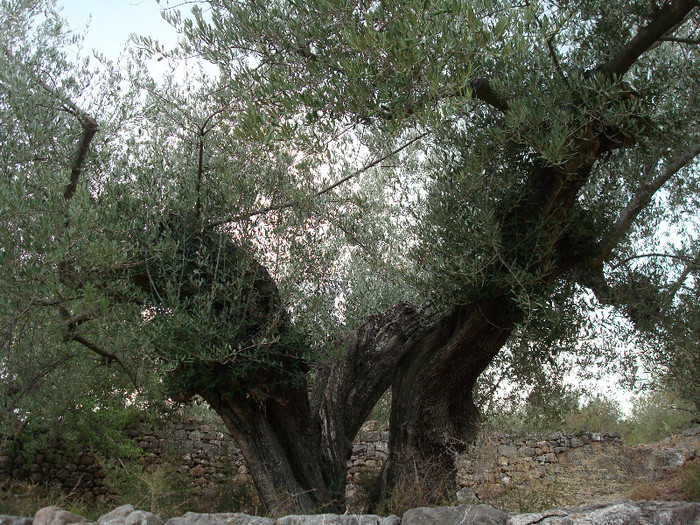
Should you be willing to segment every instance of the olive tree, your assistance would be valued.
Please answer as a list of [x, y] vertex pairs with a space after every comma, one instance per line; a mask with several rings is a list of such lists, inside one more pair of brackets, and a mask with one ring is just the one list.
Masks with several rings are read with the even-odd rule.
[[[120, 119], [100, 123], [99, 106], [81, 111], [82, 97], [71, 90], [87, 79], [62, 83], [71, 67], [55, 58], [23, 65], [12, 39], [4, 48], [3, 76], [3, 121], [19, 131], [3, 138], [3, 167], [11, 184], [4, 197], [18, 209], [4, 221], [3, 235], [15, 236], [4, 259], [24, 273], [7, 319], [31, 319], [37, 328], [56, 335], [62, 353], [78, 347], [131, 375], [129, 358], [157, 366], [173, 399], [202, 396], [220, 416], [241, 448], [261, 497], [268, 507], [308, 511], [341, 507], [352, 440], [381, 394], [392, 387], [389, 454], [373, 498], [385, 497], [419, 461], [431, 464], [429, 483], [441, 484], [454, 475], [454, 455], [479, 428], [473, 388], [484, 371], [507, 348], [515, 360], [540, 366], [553, 357], [557, 340], [576, 338], [582, 296], [589, 290], [601, 305], [623, 312], [640, 333], [649, 333], [680, 312], [696, 288], [692, 250], [697, 193], [698, 119], [698, 5], [694, 0], [628, 1], [609, 6], [591, 1], [470, 2], [256, 1], [210, 0], [189, 17], [166, 15], [183, 32], [182, 56], [196, 55], [220, 68], [218, 78], [156, 84], [134, 66], [129, 97], [112, 99]], [[24, 198], [45, 199], [51, 213], [34, 215], [22, 207]], [[25, 146], [45, 148], [56, 160], [48, 172], [41, 169], [44, 153], [24, 153]], [[658, 232], [677, 230], [683, 245], [673, 253]], [[138, 43], [153, 54], [166, 52], [147, 37]], [[24, 333], [16, 328], [5, 340], [14, 349]], [[111, 129], [113, 142], [94, 142]], [[28, 46], [41, 59], [44, 47]], [[69, 134], [56, 118], [67, 118]]]

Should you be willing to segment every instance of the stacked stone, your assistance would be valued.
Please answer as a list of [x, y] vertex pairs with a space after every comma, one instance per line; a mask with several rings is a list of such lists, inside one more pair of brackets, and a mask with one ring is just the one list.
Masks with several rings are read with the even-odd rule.
[[541, 436], [518, 438], [506, 435], [490, 435], [479, 439], [458, 461], [458, 486], [472, 489], [480, 498], [482, 493], [487, 493], [493, 490], [494, 486], [500, 485], [504, 487], [523, 481], [546, 477], [549, 467], [560, 461], [560, 455], [574, 449], [585, 447], [591, 448], [595, 444], [608, 444], [614, 446], [622, 446], [622, 439], [618, 433], [592, 433], [570, 434], [558, 432]]
[[363, 476], [375, 473], [379, 471], [388, 455], [388, 451], [389, 431], [364, 431], [359, 434], [353, 446], [353, 452], [351, 458], [348, 462], [348, 471], [346, 480], [348, 484], [353, 485], [361, 482]]
[[56, 448], [33, 454], [30, 461], [22, 460], [12, 456], [9, 452], [0, 453], [0, 482], [12, 480], [25, 481], [35, 484], [50, 482], [58, 485], [64, 492], [71, 492], [77, 488], [80, 493], [85, 493], [89, 499], [104, 496], [109, 491], [105, 485], [105, 473], [100, 464], [92, 453], [88, 451], [76, 452]]
[[128, 434], [139, 446], [143, 451], [143, 462], [153, 465], [168, 464], [177, 465], [176, 472], [191, 477], [191, 486], [203, 487], [230, 482], [232, 478], [247, 478], [247, 471], [239, 450], [230, 435], [222, 429], [210, 424], [199, 424], [195, 421], [187, 420], [168, 423], [154, 427], [139, 426], [128, 430]]
[[[179, 474], [183, 475], [190, 486], [202, 491], [215, 491], [217, 486], [231, 483], [252, 484], [239, 450], [230, 436], [225, 430], [210, 424], [202, 424], [190, 419], [171, 422], [161, 422], [158, 426], [139, 424], [127, 429], [126, 434], [142, 451], [139, 461], [145, 469], [153, 469], [162, 466], [172, 466]], [[102, 498], [109, 494], [105, 472], [96, 456], [90, 450], [77, 452], [69, 451], [59, 443], [51, 448], [32, 455], [30, 459], [20, 458], [8, 451], [0, 451], [0, 482], [12, 480], [30, 482], [36, 484], [56, 484], [65, 492], [90, 501], [94, 498]]]

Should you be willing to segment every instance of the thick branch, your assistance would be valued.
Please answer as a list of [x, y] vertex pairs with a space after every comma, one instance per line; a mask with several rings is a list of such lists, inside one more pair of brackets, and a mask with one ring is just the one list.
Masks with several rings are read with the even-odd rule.
[[471, 82], [469, 86], [473, 97], [486, 103], [504, 113], [508, 110], [508, 104], [506, 100], [495, 92], [492, 89], [488, 80], [484, 78], [478, 78]]
[[71, 175], [69, 184], [65, 187], [64, 196], [64, 200], [69, 201], [75, 193], [83, 167], [84, 162], [88, 152], [90, 144], [98, 128], [97, 122], [88, 115], [80, 119], [82, 127], [82, 132], [76, 150], [74, 157], [71, 163]]
[[629, 70], [639, 57], [651, 48], [660, 40], [677, 26], [681, 24], [698, 4], [697, 0], [674, 0], [666, 7], [661, 9], [651, 23], [639, 30], [636, 36], [626, 45], [610, 60], [598, 68], [601, 73], [613, 76], [621, 77]]
[[383, 313], [371, 317], [356, 329], [344, 334], [341, 340], [345, 351], [341, 359], [331, 361], [319, 371], [314, 389], [311, 395], [311, 410], [321, 431], [321, 448], [324, 459], [326, 474], [330, 479], [344, 477], [346, 464], [352, 449], [352, 440], [380, 397], [391, 386], [392, 372], [398, 363], [409, 351], [413, 337], [421, 330], [416, 310], [408, 303], [398, 303]]

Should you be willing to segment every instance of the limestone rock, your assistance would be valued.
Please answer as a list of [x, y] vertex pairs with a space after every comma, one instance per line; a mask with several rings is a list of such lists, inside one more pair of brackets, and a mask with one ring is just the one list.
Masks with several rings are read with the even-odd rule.
[[461, 504], [474, 504], [479, 502], [479, 498], [474, 490], [468, 487], [463, 487], [456, 493], [457, 501]]
[[401, 525], [497, 525], [506, 525], [508, 522], [508, 515], [502, 511], [486, 505], [467, 505], [455, 507], [437, 507], [433, 508], [425, 507], [413, 509], [406, 512], [402, 517]]
[[276, 523], [274, 519], [252, 516], [241, 513], [222, 513], [212, 514], [188, 512], [184, 516], [173, 518], [167, 521], [165, 525], [275, 525]]
[[[390, 525], [399, 523], [398, 519], [394, 516], [385, 519], [375, 515], [345, 515], [321, 514], [319, 515], [304, 516], [298, 515], [290, 515], [277, 520], [277, 525]], [[391, 521], [390, 518], [395, 518], [395, 521]]]
[[89, 523], [89, 521], [85, 518], [54, 506], [45, 507], [36, 512], [33, 521], [33, 525], [65, 525], [77, 523]]
[[109, 522], [117, 520], [123, 519], [133, 512], [134, 512], [134, 508], [132, 504], [127, 504], [119, 507], [99, 517], [97, 524], [102, 525], [106, 524]]
[[510, 518], [506, 525], [655, 525], [700, 525], [700, 503], [678, 502], [630, 501], [622, 500], [611, 504], [549, 510], [541, 513], [515, 515]]
[[0, 515], [0, 525], [32, 525], [33, 521], [32, 518], [19, 517], [6, 515]]
[[149, 512], [138, 510], [140, 511], [135, 511], [129, 514], [123, 519], [124, 525], [164, 525], [163, 520], [158, 516]]

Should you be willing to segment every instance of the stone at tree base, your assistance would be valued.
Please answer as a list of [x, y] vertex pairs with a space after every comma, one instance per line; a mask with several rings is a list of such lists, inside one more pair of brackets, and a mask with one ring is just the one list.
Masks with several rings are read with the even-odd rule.
[[400, 523], [398, 519], [394, 516], [384, 518], [374, 515], [344, 515], [323, 514], [319, 515], [290, 515], [278, 519], [276, 525], [391, 525]]
[[456, 494], [457, 502], [461, 504], [476, 504], [480, 501], [474, 490], [468, 487], [462, 487]]
[[[620, 500], [612, 503], [549, 510], [540, 513], [510, 514], [486, 505], [466, 505], [454, 507], [423, 507], [407, 511], [401, 520], [395, 516], [383, 517], [372, 515], [291, 515], [276, 519], [252, 516], [241, 513], [222, 513], [212, 514], [188, 512], [183, 516], [170, 519], [165, 525], [700, 525], [700, 503]], [[0, 515], [0, 525], [66, 525], [89, 522], [84, 518], [55, 507], [47, 507], [37, 512], [33, 523], [31, 519]], [[118, 508], [100, 518], [100, 525], [163, 525], [163, 521], [156, 515], [143, 511], [134, 511], [132, 506], [127, 505]]]
[[614, 503], [581, 507], [549, 510], [541, 513], [515, 515], [510, 518], [506, 525], [657, 525], [700, 525], [700, 503], [682, 502], [630, 501], [625, 500]]
[[90, 521], [85, 518], [54, 506], [48, 506], [50, 507], [45, 507], [36, 512], [33, 521], [33, 525], [67, 525], [75, 523], [89, 523]]
[[0, 515], [0, 525], [32, 525], [33, 523], [32, 518], [20, 517], [5, 515]]
[[212, 514], [188, 512], [184, 516], [172, 518], [166, 522], [166, 525], [276, 525], [276, 521], [273, 519], [248, 515], [243, 513], [220, 513]]
[[163, 520], [158, 516], [150, 512], [137, 510], [127, 515], [123, 520], [124, 525], [164, 525]]
[[401, 521], [401, 525], [491, 525], [506, 525], [508, 522], [508, 514], [502, 511], [486, 505], [466, 505], [454, 507], [423, 507], [410, 510], [405, 513]]
[[131, 504], [127, 504], [119, 507], [99, 517], [97, 523], [101, 525], [105, 524], [111, 521], [116, 520], [122, 519], [126, 517], [133, 512], [134, 512], [135, 508]]

